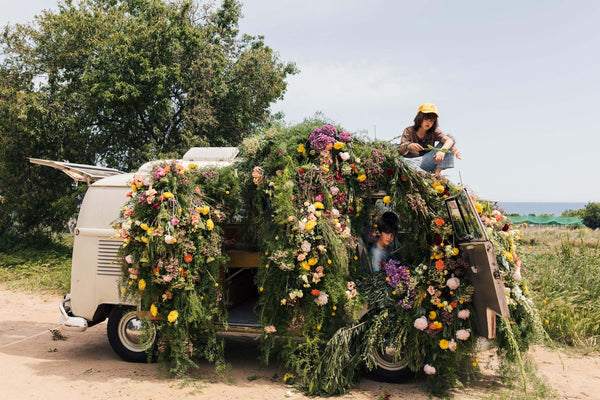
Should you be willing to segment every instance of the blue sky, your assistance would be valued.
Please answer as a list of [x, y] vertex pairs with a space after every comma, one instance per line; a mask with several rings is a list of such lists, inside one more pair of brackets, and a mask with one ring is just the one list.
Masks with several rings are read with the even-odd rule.
[[[600, 133], [594, 117], [600, 104], [600, 30], [596, 26], [600, 18], [600, 3], [593, 1], [508, 1], [498, 2], [472, 1], [425, 1], [249, 0], [244, 4], [240, 32], [265, 36], [266, 43], [279, 53], [281, 60], [296, 62], [301, 72], [288, 80], [289, 84], [285, 98], [273, 106], [273, 111], [283, 111], [291, 124], [320, 111], [350, 131], [361, 131], [373, 138], [389, 140], [401, 134], [404, 127], [411, 125], [420, 103], [433, 102], [439, 107], [441, 130], [455, 135], [463, 156], [447, 174], [454, 181], [461, 181], [483, 198], [500, 201], [600, 201], [597, 173], [600, 149], [596, 142]], [[1, 1], [0, 24], [31, 21], [42, 9], [56, 9], [57, 0]]]

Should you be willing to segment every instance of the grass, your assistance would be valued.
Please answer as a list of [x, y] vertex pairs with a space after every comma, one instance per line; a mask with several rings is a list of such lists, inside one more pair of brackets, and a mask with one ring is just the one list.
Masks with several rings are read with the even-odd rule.
[[3, 288], [14, 290], [21, 290], [33, 292], [39, 292], [63, 295], [70, 291], [70, 274], [73, 239], [71, 235], [63, 235], [45, 245], [28, 247], [21, 246], [0, 252], [0, 281]]
[[558, 228], [527, 228], [522, 230], [523, 236], [523, 262], [527, 269], [527, 275], [535, 301], [550, 337], [560, 344], [577, 348], [584, 352], [596, 352], [600, 350], [600, 231], [595, 231], [585, 228], [574, 229]]

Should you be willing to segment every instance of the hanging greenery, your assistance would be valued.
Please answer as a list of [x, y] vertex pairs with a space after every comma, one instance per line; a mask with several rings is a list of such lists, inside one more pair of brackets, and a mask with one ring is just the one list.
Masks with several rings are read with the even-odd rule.
[[[262, 349], [266, 362], [275, 351], [281, 356], [284, 365], [296, 375], [298, 384], [309, 394], [339, 394], [349, 390], [362, 368], [378, 368], [378, 352], [393, 348], [393, 359], [414, 372], [427, 375], [432, 392], [441, 393], [477, 372], [475, 312], [472, 303], [474, 289], [467, 276], [470, 265], [458, 248], [443, 200], [461, 190], [442, 176], [413, 171], [400, 158], [391, 144], [359, 140], [332, 125], [306, 123], [300, 129], [274, 130], [246, 139], [241, 147], [242, 160], [224, 169], [201, 169], [193, 164], [158, 165], [149, 176], [137, 175], [133, 178], [131, 199], [123, 210], [118, 232], [125, 242], [120, 254], [124, 275], [123, 294], [140, 297], [141, 307], [158, 326], [157, 354], [177, 372], [184, 372], [200, 356], [223, 365], [222, 344], [215, 338], [216, 324], [226, 327], [226, 311], [220, 279], [226, 269], [223, 226], [244, 212], [244, 219], [260, 257], [255, 282], [258, 297], [257, 312], [262, 328]], [[500, 324], [498, 342], [510, 358], [527, 347], [541, 328], [536, 310], [520, 283], [521, 266], [516, 247], [519, 236], [490, 205], [480, 201], [476, 204], [494, 244], [506, 285], [512, 319], [510, 324]], [[384, 211], [392, 211], [400, 218], [399, 249], [380, 272], [372, 273], [359, 251], [376, 240], [376, 222]], [[504, 329], [514, 329], [510, 336], [519, 346], [508, 345]]]

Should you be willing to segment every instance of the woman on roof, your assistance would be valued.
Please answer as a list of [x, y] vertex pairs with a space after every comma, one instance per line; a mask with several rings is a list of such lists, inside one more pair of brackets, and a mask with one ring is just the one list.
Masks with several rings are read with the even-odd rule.
[[[439, 114], [436, 106], [431, 103], [424, 103], [419, 107], [418, 112], [414, 120], [414, 125], [406, 128], [402, 135], [399, 150], [401, 155], [407, 158], [411, 158], [410, 164], [428, 172], [433, 172], [438, 173], [445, 169], [454, 167], [454, 154], [457, 153], [457, 158], [460, 158], [460, 153], [458, 153], [454, 145], [455, 142], [452, 137], [443, 133], [438, 127], [438, 120]], [[437, 148], [433, 149], [429, 146]]]

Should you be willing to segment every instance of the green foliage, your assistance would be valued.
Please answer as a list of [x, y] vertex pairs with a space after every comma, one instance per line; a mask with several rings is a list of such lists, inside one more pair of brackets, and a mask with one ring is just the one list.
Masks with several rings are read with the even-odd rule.
[[580, 211], [580, 215], [582, 219], [583, 224], [588, 227], [592, 229], [600, 228], [600, 203], [596, 202], [590, 202]]
[[266, 124], [270, 117], [269, 105], [283, 95], [286, 87], [285, 78], [297, 71], [292, 63], [283, 63], [262, 38], [239, 34], [238, 23], [241, 16], [241, 4], [233, 0], [225, 0], [217, 10], [207, 5], [196, 6], [192, 0], [177, 2], [162, 0], [82, 0], [59, 2], [57, 12], [47, 11], [37, 17], [35, 25], [9, 26], [0, 37], [0, 132], [0, 194], [3, 204], [0, 210], [0, 221], [18, 234], [47, 227], [57, 232], [76, 211], [82, 192], [70, 188], [71, 181], [60, 173], [27, 163], [27, 157], [63, 160], [85, 164], [100, 164], [124, 170], [132, 170], [148, 159], [177, 157], [194, 145], [238, 145], [243, 138]]
[[582, 346], [594, 349], [599, 349], [600, 325], [600, 307], [598, 300], [600, 293], [600, 238], [585, 229], [574, 231], [563, 229], [554, 230], [551, 237], [547, 231], [526, 230], [527, 236], [536, 236], [535, 242], [548, 243], [536, 246], [526, 256], [532, 278], [531, 283], [533, 293], [548, 335], [559, 343], [571, 346]]
[[13, 247], [0, 250], [0, 281], [5, 288], [24, 290], [34, 292], [49, 292], [63, 295], [69, 292], [70, 282], [71, 257], [73, 240], [72, 236], [58, 236], [51, 240], [31, 241], [14, 243]]

